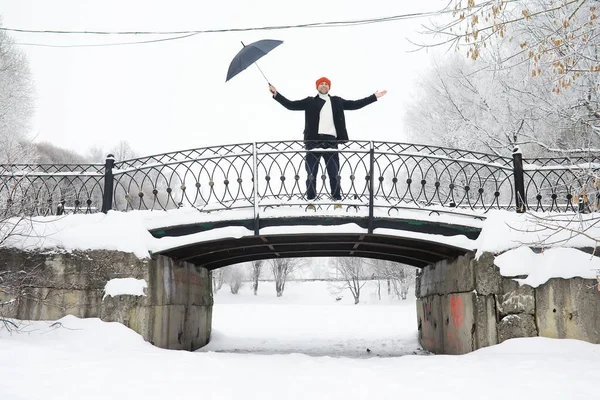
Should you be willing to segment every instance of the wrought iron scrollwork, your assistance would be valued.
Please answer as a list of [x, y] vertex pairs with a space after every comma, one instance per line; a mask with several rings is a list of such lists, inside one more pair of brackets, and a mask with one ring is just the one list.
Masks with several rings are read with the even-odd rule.
[[[317, 147], [308, 151], [305, 141], [282, 141], [239, 144], [207, 147], [160, 154], [128, 160], [116, 160], [112, 169], [111, 208], [119, 211], [140, 210], [167, 210], [190, 206], [206, 212], [225, 210], [289, 207], [303, 207], [313, 203], [319, 209], [329, 209], [339, 203], [348, 211], [371, 209], [391, 216], [402, 209], [425, 210], [434, 215], [445, 212], [481, 215], [492, 209], [516, 210], [514, 172], [512, 158], [464, 150], [415, 144], [363, 141], [337, 142], [337, 149]], [[105, 166], [101, 164], [45, 165], [0, 165], [0, 204], [3, 215], [46, 215], [97, 212], [101, 210], [105, 185]], [[523, 159], [524, 202], [530, 210], [566, 212], [598, 209], [598, 201], [596, 172], [600, 165], [596, 157]], [[328, 177], [325, 153], [337, 153], [337, 176]], [[306, 168], [306, 159], [312, 153], [321, 157], [319, 170], [313, 173]], [[307, 182], [315, 184], [316, 199], [309, 199], [306, 194]], [[341, 200], [331, 199], [332, 185], [341, 188]]]
[[0, 165], [0, 211], [4, 217], [22, 215], [58, 215], [78, 213], [93, 213], [101, 210], [104, 183], [103, 165], [89, 164], [63, 164], [59, 165], [39, 164], [12, 164], [10, 165]]

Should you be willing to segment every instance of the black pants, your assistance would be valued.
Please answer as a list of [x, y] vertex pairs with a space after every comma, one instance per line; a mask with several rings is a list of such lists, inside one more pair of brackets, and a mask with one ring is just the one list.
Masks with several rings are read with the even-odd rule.
[[[319, 165], [321, 157], [324, 159], [330, 184], [331, 195], [334, 200], [341, 200], [341, 192], [340, 183], [338, 178], [339, 172], [339, 156], [338, 152], [320, 152], [310, 151], [306, 153], [305, 167], [307, 174], [307, 182], [306, 180], [307, 189], [306, 196], [308, 200], [316, 199], [316, 184], [318, 176]], [[337, 137], [330, 135], [320, 135], [319, 141], [306, 141], [306, 150], [319, 149], [337, 149]]]

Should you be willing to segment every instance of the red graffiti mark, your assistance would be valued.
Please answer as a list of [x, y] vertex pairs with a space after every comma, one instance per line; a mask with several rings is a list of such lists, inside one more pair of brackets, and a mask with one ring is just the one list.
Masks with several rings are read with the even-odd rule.
[[446, 334], [448, 345], [448, 350], [453, 347], [456, 355], [464, 352], [462, 350], [463, 345], [461, 342], [459, 335], [459, 331], [464, 323], [464, 306], [462, 297], [457, 294], [449, 295], [450, 307], [450, 316], [453, 322], [447, 326], [447, 334]]
[[457, 329], [461, 327], [464, 323], [464, 313], [463, 302], [462, 298], [458, 295], [450, 295], [450, 311], [454, 324]]

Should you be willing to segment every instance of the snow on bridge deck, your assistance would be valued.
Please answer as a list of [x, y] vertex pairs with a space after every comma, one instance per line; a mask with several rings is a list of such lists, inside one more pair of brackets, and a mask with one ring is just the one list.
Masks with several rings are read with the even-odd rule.
[[[163, 211], [151, 211], [111, 212], [102, 214], [37, 217], [30, 219], [10, 219], [3, 229], [9, 229], [14, 222], [19, 224], [2, 246], [33, 250], [62, 251], [93, 249], [104, 249], [131, 252], [142, 258], [200, 242], [218, 241], [227, 238], [231, 240], [254, 236], [254, 230], [243, 224], [227, 227], [227, 221], [251, 221], [254, 214], [250, 209], [231, 210], [205, 213], [189, 207], [177, 210]], [[557, 233], [555, 229], [541, 229], [534, 218], [553, 216], [549, 214], [519, 214], [508, 211], [490, 211], [484, 214], [437, 213], [431, 210], [394, 210], [389, 214], [376, 209], [374, 217], [383, 224], [375, 227], [372, 233], [378, 237], [394, 237], [416, 242], [430, 242], [464, 251], [476, 249], [479, 255], [485, 250], [497, 253], [527, 244], [538, 244], [551, 237], [545, 246], [564, 247], [596, 247], [593, 237], [597, 237], [593, 223], [595, 215], [563, 216], [563, 224], [578, 229], [587, 224], [593, 226], [586, 231], [587, 235], [578, 235], [567, 229]], [[312, 235], [330, 236], [334, 234], [359, 237], [367, 232], [363, 224], [368, 214], [366, 207], [331, 210], [323, 208], [311, 213], [299, 207], [268, 207], [260, 209], [261, 223], [260, 236], [265, 237], [294, 235], [298, 237]], [[169, 228], [195, 226], [214, 228], [182, 236], [158, 237], [156, 232]], [[465, 232], [435, 234], [426, 230], [432, 226], [461, 227]], [[401, 221], [413, 230], [391, 229], [383, 225], [392, 221]], [[276, 219], [301, 222], [296, 225], [284, 224], [276, 226]], [[481, 231], [480, 235], [469, 238], [465, 233], [476, 233]], [[331, 224], [317, 224], [320, 220]]]

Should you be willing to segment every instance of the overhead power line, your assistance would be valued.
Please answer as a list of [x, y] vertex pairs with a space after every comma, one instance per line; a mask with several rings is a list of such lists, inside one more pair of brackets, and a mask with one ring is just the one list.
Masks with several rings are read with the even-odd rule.
[[51, 47], [67, 48], [76, 47], [101, 47], [116, 46], [125, 45], [144, 44], [162, 42], [180, 39], [186, 38], [197, 35], [199, 33], [192, 33], [190, 34], [158, 39], [129, 42], [102, 43], [94, 44], [79, 44], [63, 45], [59, 45], [40, 43], [36, 43], [16, 42], [15, 44], [19, 45], [28, 46]]
[[236, 32], [265, 31], [310, 28], [328, 28], [345, 27], [380, 23], [427, 17], [428, 17], [452, 11], [434, 11], [430, 12], [422, 12], [402, 14], [377, 18], [375, 18], [321, 22], [316, 22], [292, 25], [280, 25], [255, 27], [194, 30], [172, 31], [81, 31], [59, 30], [41, 30], [10, 28], [0, 27], [0, 30], [9, 32], [35, 34], [54, 35], [90, 35], [123, 36], [128, 35], [132, 36], [153, 35], [168, 35], [172, 37], [166, 38], [154, 39], [139, 41], [93, 44], [80, 44], [62, 45], [39, 43], [15, 43], [21, 45], [51, 47], [96, 47], [140, 44], [153, 43], [171, 40], [181, 39], [201, 34]]
[[240, 32], [258, 30], [274, 30], [315, 27], [329, 27], [366, 24], [385, 22], [399, 20], [403, 19], [418, 18], [436, 15], [439, 11], [427, 12], [410, 13], [384, 17], [364, 19], [335, 21], [321, 22], [316, 22], [292, 25], [280, 25], [257, 27], [234, 28], [195, 30], [171, 31], [81, 31], [59, 30], [39, 30], [10, 28], [0, 27], [0, 30], [23, 33], [60, 34], [112, 35], [173, 35], [211, 33]]

